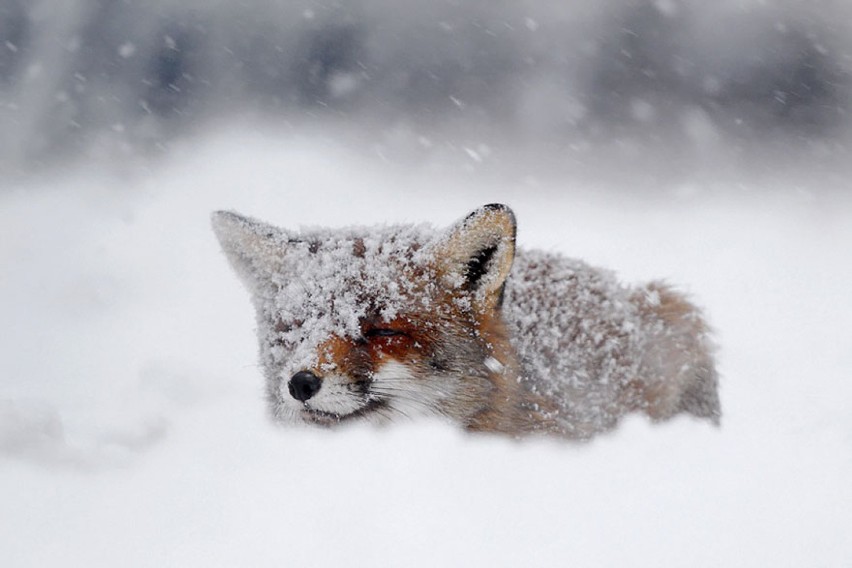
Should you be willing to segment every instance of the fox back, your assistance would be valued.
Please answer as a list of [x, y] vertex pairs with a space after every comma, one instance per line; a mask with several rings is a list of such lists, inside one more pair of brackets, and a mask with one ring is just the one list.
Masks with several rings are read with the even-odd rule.
[[582, 440], [613, 427], [625, 413], [637, 411], [659, 421], [683, 412], [718, 422], [720, 411], [709, 331], [699, 310], [662, 282], [633, 287], [622, 286], [611, 273], [559, 255], [515, 249], [515, 217], [504, 205], [489, 205], [475, 211], [445, 232], [424, 225], [287, 231], [227, 211], [213, 214], [214, 229], [230, 261], [250, 291], [256, 312], [261, 358], [272, 416], [281, 421], [329, 425], [358, 420], [380, 422], [422, 414], [444, 417], [470, 430], [499, 432], [517, 436], [542, 432]]

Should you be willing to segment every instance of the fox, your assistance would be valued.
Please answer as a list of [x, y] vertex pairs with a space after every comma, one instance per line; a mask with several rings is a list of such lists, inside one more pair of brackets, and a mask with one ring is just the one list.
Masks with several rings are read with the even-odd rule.
[[626, 414], [639, 413], [658, 423], [684, 413], [719, 425], [720, 407], [713, 336], [701, 310], [663, 280], [632, 286], [621, 284], [613, 272], [555, 252], [516, 248], [516, 217], [508, 205], [491, 204], [478, 208], [447, 229], [439, 230], [428, 224], [286, 230], [231, 211], [213, 212], [212, 225], [224, 254], [248, 290], [255, 310], [260, 356], [270, 414], [276, 422], [330, 426], [353, 422], [385, 423], [417, 416], [435, 416], [473, 432], [492, 432], [517, 438], [540, 434], [582, 441], [613, 429]]

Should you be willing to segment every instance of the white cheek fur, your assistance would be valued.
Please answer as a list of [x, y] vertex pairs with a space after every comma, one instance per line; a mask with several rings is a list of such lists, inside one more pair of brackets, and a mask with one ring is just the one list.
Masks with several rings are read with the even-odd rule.
[[442, 378], [429, 376], [417, 376], [411, 368], [394, 359], [389, 359], [374, 375], [371, 387], [371, 393], [385, 401], [387, 405], [394, 413], [410, 417], [420, 415], [444, 415], [442, 409], [444, 400], [453, 396], [456, 390], [448, 380]]

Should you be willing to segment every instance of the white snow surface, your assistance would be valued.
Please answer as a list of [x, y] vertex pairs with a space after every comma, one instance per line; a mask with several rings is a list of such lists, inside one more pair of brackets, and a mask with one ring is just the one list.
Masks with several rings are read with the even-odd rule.
[[[818, 191], [818, 176], [811, 187], [740, 187], [691, 184], [637, 195], [578, 180], [534, 180], [535, 172], [499, 180], [471, 173], [439, 173], [424, 167], [401, 168], [364, 158], [322, 138], [283, 139], [234, 132], [201, 141], [147, 174], [122, 177], [89, 168], [2, 187], [0, 194], [0, 310], [5, 326], [0, 352], [0, 544], [3, 566], [442, 566], [843, 566], [852, 564], [852, 292], [852, 196]], [[720, 429], [687, 417], [656, 425], [636, 415], [588, 444], [467, 434], [443, 423], [420, 421], [378, 428], [362, 424], [334, 431], [273, 425], [266, 413], [251, 302], [220, 250], [209, 224], [210, 211], [230, 208], [283, 227], [426, 222], [445, 227], [472, 209], [489, 202], [507, 202], [518, 216], [518, 245], [561, 252], [616, 271], [626, 283], [664, 278], [688, 291], [716, 329], [723, 415]]]

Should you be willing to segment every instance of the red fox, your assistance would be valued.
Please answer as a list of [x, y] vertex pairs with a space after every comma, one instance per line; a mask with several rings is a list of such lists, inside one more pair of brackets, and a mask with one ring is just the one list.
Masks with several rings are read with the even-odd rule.
[[584, 440], [614, 427], [625, 413], [642, 412], [656, 422], [684, 412], [719, 423], [720, 409], [710, 333], [700, 311], [666, 284], [655, 282], [633, 288], [620, 285], [612, 273], [557, 254], [515, 248], [516, 225], [514, 213], [505, 205], [493, 204], [477, 209], [445, 232], [423, 225], [286, 231], [228, 211], [213, 214], [213, 227], [230, 262], [250, 291], [256, 311], [260, 353], [272, 415], [279, 421], [329, 425], [358, 420], [384, 422], [400, 417], [426, 414], [443, 417], [471, 431], [499, 432], [517, 437], [539, 433]]

